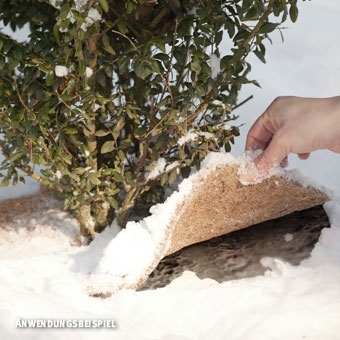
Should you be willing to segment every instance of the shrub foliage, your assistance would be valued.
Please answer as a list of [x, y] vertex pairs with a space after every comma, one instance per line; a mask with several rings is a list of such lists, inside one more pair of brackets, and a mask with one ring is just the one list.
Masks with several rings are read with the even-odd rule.
[[107, 225], [116, 216], [120, 224], [124, 225], [135, 202], [154, 203], [162, 200], [164, 189], [180, 177], [188, 176], [192, 167], [198, 167], [208, 152], [224, 148], [228, 151], [238, 133], [238, 128], [230, 125], [239, 90], [243, 84], [257, 82], [247, 78], [252, 66], [246, 59], [252, 52], [265, 63], [265, 41], [270, 33], [276, 29], [289, 17], [294, 22], [298, 16], [297, 0], [129, 0], [0, 0], [0, 19], [15, 31], [28, 23], [30, 33], [26, 41], [21, 43], [0, 31], [0, 146], [5, 159], [1, 165], [1, 182], [3, 186], [23, 181], [26, 174], [61, 192], [66, 209], [72, 209], [80, 221], [82, 232], [91, 234]]

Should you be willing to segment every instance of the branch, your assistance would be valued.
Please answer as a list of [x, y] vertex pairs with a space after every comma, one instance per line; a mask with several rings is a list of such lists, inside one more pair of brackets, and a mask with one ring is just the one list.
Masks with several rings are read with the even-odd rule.
[[249, 97], [244, 100], [240, 103], [232, 107], [232, 111], [234, 111], [234, 110], [239, 108], [239, 107], [243, 105], [250, 100], [253, 99], [253, 95], [250, 95]]
[[27, 114], [28, 114], [29, 110], [29, 109], [22, 97], [19, 91], [16, 79], [16, 77], [13, 78], [13, 79], [17, 95], [21, 104], [22, 104], [25, 109]]
[[21, 170], [27, 175], [37, 181], [42, 184], [44, 184], [43, 178], [37, 174], [33, 172], [31, 167], [29, 166], [25, 166], [21, 167], [17, 167]]
[[[243, 51], [241, 49], [246, 47], [249, 43], [255, 36], [259, 31], [263, 25], [266, 20], [267, 20], [269, 16], [272, 11], [273, 5], [275, 0], [270, 0], [268, 4], [267, 8], [250, 34], [247, 39], [245, 39], [243, 43], [238, 50], [238, 53], [236, 53], [235, 52], [234, 57]], [[231, 64], [229, 63], [228, 63], [229, 65]], [[231, 61], [233, 58], [230, 60]]]
[[138, 49], [131, 39], [127, 36], [116, 30], [112, 30], [112, 32], [117, 34], [123, 37], [128, 40], [135, 50], [136, 51], [138, 52]]
[[[270, 0], [266, 9], [262, 16], [249, 35], [238, 48], [238, 49], [234, 54], [228, 61], [225, 67], [225, 69], [229, 69], [234, 62], [242, 56], [243, 52], [243, 51], [249, 43], [258, 33], [262, 26], [268, 18], [272, 11], [273, 5], [275, 0]], [[223, 75], [220, 75], [216, 81], [216, 83], [215, 83], [217, 87], [221, 85], [223, 81]], [[207, 98], [208, 98], [212, 95], [214, 88], [207, 94]]]
[[150, 24], [151, 29], [155, 29], [162, 20], [166, 17], [168, 13], [168, 9], [164, 7], [157, 15]]

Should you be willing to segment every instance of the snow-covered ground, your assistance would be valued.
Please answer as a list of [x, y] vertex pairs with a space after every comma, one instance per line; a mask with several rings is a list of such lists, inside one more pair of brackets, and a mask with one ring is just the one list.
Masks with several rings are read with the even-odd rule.
[[[334, 191], [334, 199], [325, 205], [332, 227], [324, 231], [310, 258], [297, 267], [272, 259], [263, 259], [264, 263], [273, 269], [263, 276], [226, 282], [220, 284], [212, 280], [201, 280], [192, 273], [187, 273], [163, 289], [139, 292], [123, 290], [106, 299], [89, 297], [85, 289], [84, 270], [90, 267], [80, 259], [94, 262], [99, 251], [79, 258], [79, 247], [70, 247], [70, 241], [78, 229], [74, 221], [61, 211], [45, 210], [42, 216], [34, 216], [20, 223], [24, 226], [15, 231], [1, 232], [0, 245], [0, 339], [87, 339], [158, 340], [235, 339], [259, 340], [268, 339], [293, 340], [297, 339], [324, 340], [340, 339], [340, 214], [340, 156], [326, 151], [315, 152], [307, 162], [291, 157], [291, 167], [298, 168], [314, 180]], [[330, 96], [339, 94], [340, 84], [340, 23], [338, 17], [340, 6], [338, 0], [312, 1], [300, 2], [300, 16], [296, 24], [289, 24], [289, 29], [285, 30], [285, 42], [281, 44], [279, 34], [273, 36], [274, 45], [267, 47], [267, 64], [254, 63], [252, 76], [262, 84], [262, 90], [252, 87], [246, 88], [242, 96], [253, 93], [256, 97], [238, 110], [240, 124], [244, 123], [232, 153], [237, 155], [243, 151], [245, 136], [251, 124], [276, 96], [287, 94], [306, 96]], [[15, 328], [21, 321], [29, 319], [112, 320], [118, 327], [79, 329], [29, 329]], [[39, 190], [33, 181], [26, 186], [0, 190], [1, 199], [25, 194]]]

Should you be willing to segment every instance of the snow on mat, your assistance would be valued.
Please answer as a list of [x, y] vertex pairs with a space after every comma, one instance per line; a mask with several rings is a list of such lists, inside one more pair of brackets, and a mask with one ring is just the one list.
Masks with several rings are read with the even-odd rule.
[[[295, 172], [277, 169], [266, 178], [253, 185], [245, 185], [240, 182], [238, 172], [244, 168], [251, 159], [248, 154], [236, 159], [231, 154], [211, 153], [203, 163], [202, 169], [182, 182], [178, 190], [169, 197], [165, 203], [154, 206], [151, 210], [151, 215], [138, 222], [129, 222], [124, 230], [118, 231], [114, 225], [106, 231], [98, 236], [82, 254], [85, 268], [89, 274], [89, 281], [88, 292], [93, 295], [109, 295], [121, 289], [135, 289], [144, 282], [163, 257], [184, 247], [196, 243], [265, 221], [283, 216], [295, 211], [309, 208], [323, 203], [329, 200], [328, 195], [321, 189], [317, 188], [307, 179]], [[90, 258], [93, 253], [101, 255], [97, 258]], [[92, 248], [101, 248], [100, 253]]]

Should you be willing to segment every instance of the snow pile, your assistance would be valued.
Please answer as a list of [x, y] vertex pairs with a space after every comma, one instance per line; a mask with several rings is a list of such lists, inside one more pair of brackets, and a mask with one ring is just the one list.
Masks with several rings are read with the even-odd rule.
[[[152, 291], [137, 292], [129, 290], [120, 291], [106, 299], [93, 299], [83, 292], [83, 282], [74, 271], [84, 264], [76, 257], [81, 253], [77, 248], [68, 246], [62, 229], [57, 229], [48, 238], [42, 226], [35, 235], [21, 234], [11, 243], [2, 244], [0, 248], [0, 338], [33, 340], [74, 338], [88, 340], [92, 339], [94, 335], [99, 339], [136, 340], [188, 340], [209, 339], [220, 340], [229, 339], [233, 340], [242, 339], [258, 340], [269, 339], [299, 339], [336, 340], [340, 331], [339, 319], [340, 315], [340, 209], [339, 202], [326, 203], [326, 208], [332, 222], [332, 228], [323, 230], [322, 235], [310, 258], [296, 268], [277, 259], [265, 258], [261, 263], [271, 268], [264, 276], [227, 282], [221, 284], [209, 279], [199, 280], [194, 273], [187, 272], [163, 289]], [[117, 329], [15, 329], [18, 318], [69, 319], [113, 319], [118, 325]], [[98, 243], [92, 250], [92, 258], [100, 257], [102, 249]], [[39, 243], [44, 245], [45, 253], [36, 251]], [[35, 238], [39, 238], [35, 247], [28, 246]], [[115, 232], [111, 229], [106, 236], [111, 237]], [[89, 253], [87, 260], [94, 263]], [[45, 229], [48, 224], [45, 220]]]

